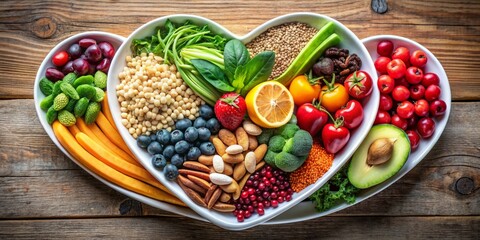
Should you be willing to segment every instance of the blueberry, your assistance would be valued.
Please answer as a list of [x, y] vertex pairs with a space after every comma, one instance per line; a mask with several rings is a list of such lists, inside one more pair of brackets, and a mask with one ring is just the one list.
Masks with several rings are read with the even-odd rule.
[[206, 126], [206, 120], [201, 117], [197, 117], [199, 118], [196, 118], [193, 124], [193, 126], [197, 128], [204, 127]]
[[219, 122], [216, 118], [212, 118], [208, 120], [206, 124], [206, 128], [210, 130], [211, 134], [217, 134], [221, 128], [221, 126]]
[[164, 175], [165, 175], [166, 179], [171, 180], [175, 180], [177, 177], [179, 173], [178, 174], [178, 169], [175, 165], [169, 164], [168, 164], [164, 167], [163, 171]]
[[163, 150], [163, 149], [162, 145], [158, 142], [156, 141], [151, 142], [148, 146], [147, 149], [147, 150], [150, 154], [154, 155], [155, 154], [161, 154]]
[[171, 159], [171, 164], [172, 164], [178, 168], [180, 168], [182, 165], [183, 167], [184, 157], [182, 157], [182, 156], [178, 154], [174, 154]]
[[208, 141], [211, 135], [211, 134], [210, 130], [204, 127], [200, 127], [199, 129], [198, 127], [198, 139], [201, 141]]
[[164, 128], [156, 133], [156, 137], [158, 142], [164, 145], [168, 144], [170, 141], [170, 132]]
[[187, 128], [192, 126], [192, 121], [190, 119], [186, 118], [179, 120], [175, 123], [175, 128], [181, 131], [185, 131]]
[[215, 154], [215, 149], [214, 145], [210, 142], [205, 142], [200, 145], [200, 147], [201, 153], [205, 155], [211, 155]]
[[142, 148], [144, 149], [147, 148], [152, 141], [150, 137], [146, 135], [142, 135], [137, 138], [137, 145]]
[[200, 117], [205, 118], [203, 119], [208, 120], [215, 116], [212, 108], [208, 105], [206, 104], [199, 106], [199, 113]]
[[197, 160], [200, 155], [201, 155], [201, 153], [200, 149], [196, 147], [191, 147], [193, 148], [190, 148], [186, 156], [187, 160]]
[[180, 154], [182, 154], [182, 155], [187, 153], [190, 147], [190, 144], [184, 140], [181, 140], [175, 144], [175, 151]]
[[163, 151], [163, 156], [167, 159], [171, 159], [172, 157], [175, 153], [175, 149], [173, 145], [169, 145], [165, 147]]
[[203, 142], [201, 141], [197, 141], [192, 145], [195, 147], [199, 148], [200, 146]]
[[156, 141], [157, 139], [157, 138], [156, 134], [152, 134], [148, 137], [150, 137], [151, 141]]
[[171, 135], [171, 140], [169, 141], [173, 144], [175, 144], [181, 140], [185, 139], [184, 138], [184, 136], [183, 132], [177, 129], [177, 130], [172, 131], [170, 135]]
[[166, 158], [161, 154], [154, 154], [152, 158], [152, 163], [154, 167], [158, 169], [162, 169], [166, 166], [167, 162]]
[[184, 136], [186, 141], [190, 142], [191, 143], [195, 142], [198, 138], [199, 137], [199, 133], [197, 129], [198, 128], [192, 127], [188, 127], [185, 131]]

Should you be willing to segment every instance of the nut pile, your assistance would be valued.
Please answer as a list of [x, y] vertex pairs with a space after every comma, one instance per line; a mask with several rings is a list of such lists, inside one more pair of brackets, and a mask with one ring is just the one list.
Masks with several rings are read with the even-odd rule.
[[352, 73], [360, 69], [362, 65], [362, 62], [360, 58], [357, 54], [349, 54], [349, 50], [342, 48], [332, 47], [325, 50], [324, 54], [313, 67], [313, 73], [317, 76], [323, 76], [328, 80], [326, 81], [331, 81], [333, 72], [335, 75], [335, 81], [339, 83], [343, 84], [346, 78]]
[[184, 162], [183, 169], [179, 169], [178, 183], [190, 199], [201, 206], [221, 212], [233, 212], [236, 208], [231, 202], [240, 198], [241, 191], [245, 185], [249, 177], [256, 171], [262, 168], [265, 164], [263, 158], [267, 150], [267, 145], [263, 144], [259, 145], [256, 136], [260, 135], [262, 131], [260, 127], [245, 119], [242, 127], [237, 128], [234, 133], [226, 129], [221, 129], [217, 136], [212, 136], [211, 140], [214, 145], [216, 150], [216, 154], [212, 156], [202, 155], [198, 158], [198, 162], [192, 161], [188, 161]]
[[263, 51], [271, 50], [275, 52], [275, 63], [269, 79], [273, 79], [281, 75], [288, 67], [308, 42], [319, 30], [304, 23], [292, 22], [270, 28], [266, 31], [255, 38], [246, 45], [251, 55], [254, 56]]

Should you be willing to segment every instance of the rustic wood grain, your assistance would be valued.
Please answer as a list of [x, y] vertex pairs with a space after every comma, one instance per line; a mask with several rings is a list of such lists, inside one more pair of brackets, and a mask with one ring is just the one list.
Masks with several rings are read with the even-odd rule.
[[143, 24], [158, 17], [173, 14], [184, 13], [200, 15], [214, 20], [241, 36], [269, 19], [291, 12], [307, 11], [326, 14], [342, 22], [361, 38], [381, 34], [392, 34], [404, 36], [419, 42], [431, 50], [444, 65], [452, 87], [453, 100], [480, 100], [479, 94], [480, 82], [476, 76], [476, 70], [479, 66], [475, 59], [480, 58], [480, 14], [480, 2], [476, 1], [453, 2], [415, 1], [393, 1], [389, 4], [390, 10], [385, 14], [376, 14], [370, 10], [370, 1], [287, 1], [271, 1], [267, 2], [247, 1], [209, 1], [177, 1], [160, 2], [156, 1], [109, 2], [87, 1], [34, 1], [30, 2], [4, 1], [0, 6], [0, 56], [11, 61], [4, 61], [0, 66], [0, 98], [31, 98], [34, 79], [38, 68], [43, 59], [55, 44], [76, 33], [92, 30], [106, 31], [126, 36]]
[[249, 239], [288, 239], [292, 238], [299, 239], [409, 239], [479, 239], [480, 217], [476, 216], [452, 217], [422, 217], [412, 216], [410, 217], [367, 217], [363, 218], [351, 217], [327, 217], [293, 224], [283, 225], [258, 226], [252, 229], [236, 232], [228, 231], [204, 222], [183, 218], [173, 218], [169, 217], [157, 218], [103, 218], [86, 220], [82, 219], [28, 220], [4, 221], [0, 222], [0, 238], [5, 239], [21, 239], [26, 238], [49, 239], [63, 239], [67, 238], [82, 239], [100, 238], [115, 239], [157, 239], [161, 238], [176, 239]]

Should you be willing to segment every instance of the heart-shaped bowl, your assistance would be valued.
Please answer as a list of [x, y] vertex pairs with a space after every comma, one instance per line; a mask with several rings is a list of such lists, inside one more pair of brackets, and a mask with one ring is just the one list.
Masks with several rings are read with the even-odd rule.
[[[393, 35], [376, 35], [361, 40], [367, 49], [373, 60], [379, 57], [376, 46], [381, 40], [391, 40], [395, 47], [406, 47], [412, 53], [416, 50], [422, 50], [426, 55], [428, 59], [426, 66], [424, 68], [424, 73], [432, 72], [437, 74], [440, 80], [441, 93], [439, 98], [446, 102], [447, 108], [445, 114], [442, 116], [434, 118], [436, 129], [434, 133], [430, 138], [421, 140], [417, 149], [411, 152], [407, 161], [397, 174], [380, 184], [362, 191], [358, 194], [354, 204], [359, 203], [379, 193], [400, 179], [422, 161], [434, 146], [439, 139], [447, 124], [451, 109], [451, 91], [447, 75], [442, 65], [432, 52], [422, 45], [410, 39]], [[314, 207], [313, 203], [309, 201], [305, 201], [288, 210], [288, 211], [268, 222], [268, 224], [277, 224], [303, 221], [327, 215], [352, 206], [352, 204], [342, 203], [324, 212], [317, 212]]]
[[[163, 173], [154, 168], [149, 153], [138, 147], [136, 141], [121, 123], [120, 108], [118, 101], [108, 101], [116, 125], [128, 146], [148, 171], [159, 180], [180, 199], [201, 216], [213, 223], [223, 228], [233, 230], [240, 230], [252, 227], [269, 220], [294, 206], [309, 196], [337, 172], [349, 159], [365, 137], [374, 121], [378, 106], [379, 98], [378, 90], [374, 89], [373, 93], [363, 101], [365, 115], [361, 126], [351, 132], [351, 137], [348, 144], [339, 152], [335, 156], [332, 166], [329, 171], [314, 184], [293, 195], [291, 201], [282, 203], [276, 208], [266, 209], [264, 216], [254, 215], [243, 222], [238, 222], [232, 213], [222, 213], [202, 207], [194, 203], [184, 192], [177, 183], [166, 179]], [[294, 13], [275, 18], [261, 25], [245, 36], [237, 36], [217, 23], [205, 18], [193, 15], [174, 15], [166, 16], [150, 21], [133, 32], [119, 48], [112, 62], [108, 76], [108, 99], [117, 99], [116, 87], [120, 82], [118, 76], [126, 65], [126, 56], [132, 56], [131, 46], [133, 39], [141, 39], [155, 34], [155, 29], [164, 25], [167, 19], [176, 24], [180, 24], [188, 20], [197, 25], [203, 25], [207, 24], [214, 33], [222, 35], [228, 39], [235, 38], [247, 43], [271, 27], [290, 22], [301, 22], [319, 28], [329, 21], [334, 23], [336, 32], [342, 40], [338, 47], [348, 48], [351, 53], [356, 53], [362, 60], [362, 69], [372, 76], [376, 76], [375, 68], [367, 50], [358, 38], [347, 28], [339, 22], [329, 17], [313, 13]]]

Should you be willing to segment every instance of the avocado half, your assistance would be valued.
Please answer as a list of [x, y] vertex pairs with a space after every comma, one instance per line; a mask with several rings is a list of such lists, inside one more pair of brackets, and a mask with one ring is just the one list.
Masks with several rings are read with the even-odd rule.
[[[408, 158], [411, 149], [409, 139], [406, 133], [402, 129], [390, 124], [382, 124], [373, 126], [367, 136], [354, 154], [350, 163], [348, 170], [348, 177], [350, 182], [356, 187], [362, 189], [368, 188], [374, 186], [383, 182], [397, 173], [405, 163]], [[377, 165], [371, 165], [367, 164], [367, 157], [370, 146], [374, 141], [382, 138], [393, 139], [393, 150], [391, 158], [387, 162]]]

